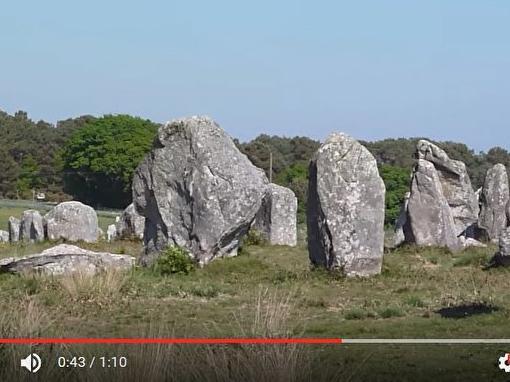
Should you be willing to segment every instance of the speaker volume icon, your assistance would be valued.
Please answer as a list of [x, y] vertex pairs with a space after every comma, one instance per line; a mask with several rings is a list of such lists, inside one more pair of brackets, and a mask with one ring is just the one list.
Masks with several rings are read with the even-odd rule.
[[41, 363], [42, 365], [41, 359], [36, 353], [32, 353], [25, 358], [21, 360], [21, 367], [25, 368], [29, 371], [33, 373], [36, 373], [41, 367]]

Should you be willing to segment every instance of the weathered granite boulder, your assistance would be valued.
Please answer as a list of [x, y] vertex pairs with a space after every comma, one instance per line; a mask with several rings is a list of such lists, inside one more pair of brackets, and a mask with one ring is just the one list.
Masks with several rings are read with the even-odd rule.
[[133, 183], [133, 197], [135, 208], [146, 220], [144, 235], [145, 255], [140, 259], [143, 266], [152, 263], [158, 252], [170, 245], [176, 245], [184, 248], [190, 252], [199, 264], [203, 265], [218, 257], [236, 255], [240, 239], [248, 230], [259, 209], [268, 186], [268, 181], [263, 171], [255, 167], [244, 154], [239, 151], [230, 137], [213, 121], [206, 117], [194, 117], [170, 122], [161, 127], [152, 149], [135, 172]]
[[145, 226], [145, 217], [138, 214], [133, 203], [125, 209], [120, 217], [116, 223], [117, 232], [117, 236], [121, 238], [132, 238], [143, 239], [144, 232]]
[[9, 239], [10, 242], [18, 242], [20, 238], [20, 227], [21, 223], [19, 219], [16, 218], [11, 216], [8, 221], [8, 225]]
[[20, 233], [19, 237], [21, 241], [28, 242], [37, 242], [44, 241], [45, 236], [44, 233], [44, 228], [43, 219], [39, 212], [35, 210], [28, 210], [23, 212], [21, 219], [20, 228]]
[[72, 245], [61, 244], [46, 250], [40, 253], [20, 258], [8, 258], [0, 260], [0, 272], [21, 273], [21, 274], [32, 273], [40, 273], [48, 275], [57, 275], [68, 274], [77, 272], [84, 274], [92, 275], [102, 271], [115, 270], [130, 270], [135, 263], [135, 258], [131, 256], [89, 251]]
[[510, 199], [509, 184], [506, 168], [503, 164], [497, 164], [487, 171], [481, 197], [481, 210], [478, 223], [478, 226], [486, 232], [489, 240], [497, 242], [502, 231], [506, 229], [507, 225], [507, 207]]
[[57, 240], [62, 239], [73, 242], [79, 241], [92, 242], [96, 242], [98, 238], [98, 219], [95, 210], [91, 207], [76, 201], [62, 203], [58, 205], [45, 215], [44, 219], [47, 237], [50, 240]]
[[456, 236], [464, 235], [471, 236], [478, 219], [479, 207], [477, 196], [472, 187], [471, 182], [464, 163], [460, 161], [450, 159], [444, 150], [433, 144], [425, 140], [420, 140], [417, 145], [417, 158], [428, 161], [433, 164], [438, 174], [442, 189], [442, 192], [451, 210], [455, 225], [455, 232]]
[[117, 237], [117, 229], [115, 224], [110, 224], [107, 229], [106, 238], [108, 242], [114, 241]]
[[376, 161], [369, 151], [357, 141], [343, 133], [336, 133], [329, 136], [325, 142], [319, 149], [310, 163], [309, 188], [307, 212], [308, 230], [308, 246], [311, 262], [316, 265], [341, 270], [346, 276], [368, 276], [380, 273], [382, 265], [384, 242], [385, 188], [383, 181], [379, 175]]
[[270, 244], [275, 245], [297, 246], [297, 199], [294, 193], [291, 189], [274, 184], [270, 184], [268, 191], [263, 200], [262, 205], [256, 217], [252, 227], [263, 234]]
[[9, 232], [2, 230], [0, 230], [0, 243], [4, 242], [5, 243], [9, 242]]
[[448, 248], [453, 251], [457, 251], [462, 248], [462, 244], [458, 238], [455, 223], [452, 212], [444, 195], [438, 172], [432, 163], [423, 159], [418, 159], [413, 172], [413, 176], [411, 186], [411, 192], [408, 205], [408, 215], [409, 223], [415, 243], [420, 246], [443, 246]]

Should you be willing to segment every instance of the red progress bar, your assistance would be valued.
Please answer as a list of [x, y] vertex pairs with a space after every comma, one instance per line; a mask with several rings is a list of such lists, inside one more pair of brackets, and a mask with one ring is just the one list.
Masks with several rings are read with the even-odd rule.
[[337, 338], [0, 338], [0, 344], [341, 344], [343, 339]]

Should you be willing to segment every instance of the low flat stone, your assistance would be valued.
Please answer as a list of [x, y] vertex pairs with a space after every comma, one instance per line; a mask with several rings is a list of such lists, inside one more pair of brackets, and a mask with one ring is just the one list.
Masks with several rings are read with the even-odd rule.
[[460, 236], [459, 239], [463, 247], [463, 248], [476, 247], [481, 248], [485, 248], [488, 246], [487, 245], [475, 239], [471, 238], [465, 238], [464, 236]]
[[12, 257], [0, 260], [0, 272], [19, 273], [23, 274], [28, 273], [40, 273], [48, 275], [59, 275], [77, 273], [92, 275], [109, 270], [129, 270], [135, 265], [135, 258], [131, 256], [92, 251], [83, 249], [72, 245], [62, 244], [57, 246], [50, 248], [40, 253], [19, 258]]

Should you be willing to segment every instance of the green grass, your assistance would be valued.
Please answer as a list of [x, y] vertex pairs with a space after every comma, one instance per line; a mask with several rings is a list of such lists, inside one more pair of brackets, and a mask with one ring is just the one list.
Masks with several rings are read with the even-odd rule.
[[[504, 268], [484, 271], [481, 266], [495, 251], [495, 247], [471, 249], [454, 255], [442, 249], [406, 247], [385, 254], [383, 273], [377, 277], [347, 279], [325, 271], [310, 269], [306, 248], [248, 246], [239, 257], [218, 260], [187, 275], [162, 276], [148, 269], [136, 269], [119, 279], [73, 280], [39, 277], [26, 278], [7, 274], [0, 275], [0, 312], [9, 312], [14, 307], [23, 307], [27, 299], [37, 305], [38, 314], [52, 324], [40, 324], [44, 336], [102, 337], [144, 335], [149, 328], [156, 325], [164, 336], [240, 336], [250, 333], [261, 305], [260, 294], [278, 295], [288, 309], [280, 335], [361, 338], [510, 338], [510, 290], [508, 286], [510, 270]], [[503, 348], [497, 347], [467, 347], [453, 351], [445, 346], [441, 348], [423, 346], [410, 352], [399, 346], [378, 347], [349, 346], [340, 348], [326, 347], [317, 352], [323, 363], [363, 375], [364, 371], [352, 367], [367, 357], [377, 360], [370, 370], [379, 370], [384, 381], [384, 370], [393, 364], [396, 372], [410, 376], [427, 365], [432, 370], [443, 367], [447, 358], [447, 368], [464, 365], [465, 349], [469, 349], [470, 365], [457, 372], [468, 380], [473, 376], [465, 370], [484, 367]], [[476, 302], [483, 302], [499, 307], [495, 313], [474, 316], [459, 320], [442, 318], [437, 312], [441, 308]], [[142, 249], [138, 242], [102, 243], [84, 245], [91, 249], [138, 255]], [[35, 245], [0, 246], [0, 257], [37, 252], [51, 244], [43, 243]]]

